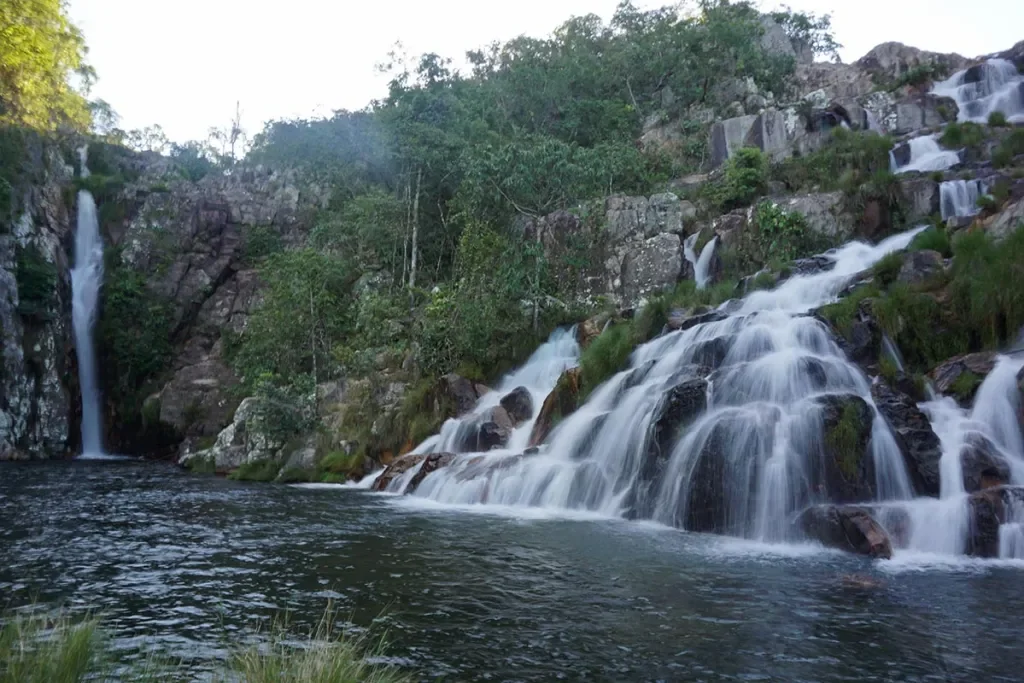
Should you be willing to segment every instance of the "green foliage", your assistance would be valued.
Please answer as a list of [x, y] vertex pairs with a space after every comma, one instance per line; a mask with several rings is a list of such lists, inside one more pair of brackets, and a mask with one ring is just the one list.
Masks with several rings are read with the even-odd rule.
[[935, 297], [929, 293], [916, 292], [903, 283], [894, 283], [888, 290], [885, 295], [874, 300], [873, 310], [880, 325], [901, 351], [909, 368], [932, 368], [939, 362], [962, 351], [967, 345], [966, 335], [956, 321], [949, 318]]
[[957, 317], [972, 337], [972, 346], [996, 347], [1013, 340], [1024, 322], [1024, 301], [1019, 294], [1024, 286], [1024, 230], [1018, 228], [997, 245], [983, 231], [971, 231], [958, 237], [954, 242], [953, 278], [950, 289], [952, 307]]
[[951, 148], [963, 147], [973, 149], [977, 149], [985, 140], [986, 136], [986, 132], [984, 128], [978, 124], [971, 122], [965, 122], [961, 123], [955, 122], [947, 125], [942, 135], [939, 140], [944, 147]]
[[0, 7], [0, 124], [14, 124], [42, 130], [53, 130], [59, 127], [68, 127], [80, 131], [86, 130], [90, 122], [90, 112], [85, 98], [71, 87], [69, 80], [76, 74], [90, 80], [93, 73], [84, 60], [86, 48], [81, 32], [68, 20], [66, 3], [60, 0], [5, 0]]
[[211, 159], [213, 153], [203, 144], [195, 141], [191, 141], [183, 144], [171, 144], [169, 156], [174, 163], [181, 176], [187, 180], [197, 182], [216, 169], [216, 163]]
[[993, 195], [983, 194], [978, 196], [976, 203], [977, 207], [983, 212], [994, 213], [999, 210], [1000, 204]]
[[311, 376], [302, 374], [290, 376], [286, 379], [269, 374], [263, 374], [255, 381], [254, 396], [258, 399], [255, 408], [255, 416], [258, 422], [258, 429], [276, 443], [283, 444], [293, 437], [310, 432], [315, 424], [315, 387]]
[[917, 65], [908, 69], [897, 79], [888, 86], [888, 90], [894, 90], [905, 86], [920, 87], [928, 85], [934, 81], [948, 77], [948, 68], [942, 64], [929, 62]]
[[965, 370], [958, 376], [950, 386], [951, 393], [959, 400], [963, 402], [967, 402], [971, 399], [982, 382], [982, 378], [969, 370]]
[[626, 368], [630, 354], [637, 343], [630, 324], [620, 323], [611, 326], [595, 339], [582, 353], [580, 359], [582, 396], [589, 395], [594, 389], [611, 376]]
[[237, 469], [229, 474], [227, 478], [238, 481], [263, 482], [270, 482], [276, 479], [281, 469], [281, 464], [271, 460], [262, 460], [256, 462], [248, 463], [244, 463]]
[[903, 265], [904, 255], [902, 252], [893, 252], [880, 259], [872, 268], [874, 276], [884, 289], [895, 282]]
[[1006, 127], [1008, 124], [1005, 114], [1001, 111], [996, 110], [990, 113], [987, 123], [992, 127]]
[[861, 305], [863, 301], [879, 296], [880, 292], [878, 287], [874, 283], [859, 287], [845, 297], [832, 304], [827, 305], [818, 310], [821, 316], [830, 322], [835, 329], [846, 338], [849, 339]]
[[802, 214], [794, 212], [788, 212], [772, 201], [764, 201], [758, 205], [755, 214], [756, 231], [753, 236], [753, 248], [752, 255], [755, 261], [764, 264], [775, 262], [786, 262], [813, 254], [825, 245], [821, 239], [810, 231]]
[[312, 481], [317, 475], [302, 468], [294, 467], [286, 467], [280, 471], [276, 478], [277, 482], [286, 484], [291, 483], [303, 483]]
[[362, 453], [358, 451], [353, 452], [337, 451], [332, 451], [325, 456], [319, 463], [319, 468], [322, 473], [329, 473], [343, 475], [347, 475], [361, 469], [364, 457]]
[[844, 406], [838, 422], [826, 431], [825, 438], [827, 446], [835, 458], [841, 472], [847, 479], [854, 479], [858, 474], [863, 453], [859, 443], [864, 427], [857, 404], [850, 402]]
[[42, 614], [30, 615], [17, 615], [5, 621], [0, 629], [0, 683], [83, 683], [90, 680], [102, 665], [100, 632], [96, 620], [73, 622], [65, 616], [49, 617]]
[[1003, 139], [992, 155], [992, 164], [997, 168], [1002, 168], [1010, 165], [1016, 156], [1024, 153], [1024, 129], [1020, 128], [1015, 128], [1012, 132]]
[[794, 13], [788, 6], [782, 6], [782, 10], [770, 13], [769, 16], [775, 21], [780, 24], [790, 39], [805, 45], [816, 55], [828, 56], [838, 63], [839, 59], [838, 50], [843, 46], [834, 40], [831, 25], [831, 15], [827, 13], [819, 17], [813, 14]]
[[53, 318], [58, 283], [56, 266], [48, 262], [39, 250], [33, 246], [27, 246], [16, 250], [16, 269], [15, 276], [18, 289], [18, 312], [22, 317], [40, 322]]
[[251, 265], [255, 265], [272, 254], [282, 251], [283, 247], [283, 242], [278, 231], [271, 226], [263, 225], [255, 225], [247, 228], [243, 234], [244, 243], [243, 250], [245, 261]]
[[854, 132], [841, 127], [833, 129], [829, 144], [806, 156], [790, 158], [772, 167], [772, 179], [782, 181], [791, 191], [805, 191], [816, 188], [822, 191], [845, 190], [848, 194], [878, 174], [888, 173], [890, 162], [889, 153], [893, 146], [893, 139], [871, 132]]
[[952, 248], [948, 233], [944, 227], [932, 226], [916, 235], [908, 247], [908, 251], [931, 250], [937, 251], [947, 258], [952, 256]]
[[767, 156], [757, 148], [748, 147], [738, 150], [727, 162], [723, 176], [716, 181], [707, 184], [702, 188], [705, 198], [720, 211], [726, 211], [750, 205], [754, 199], [766, 192], [769, 166]]
[[898, 380], [900, 372], [894, 359], [887, 354], [883, 354], [879, 359], [878, 363], [880, 376], [884, 379], [893, 387]]
[[[211, 475], [216, 473], [216, 465], [214, 457], [192, 457], [187, 462], [187, 469], [191, 472], [197, 474], [204, 474]], [[208, 447], [214, 445], [211, 443]], [[206, 450], [201, 447], [200, 450]]]

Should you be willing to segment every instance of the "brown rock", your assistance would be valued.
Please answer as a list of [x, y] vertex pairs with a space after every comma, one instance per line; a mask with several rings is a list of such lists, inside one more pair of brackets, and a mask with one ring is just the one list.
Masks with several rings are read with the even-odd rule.
[[434, 453], [426, 456], [421, 467], [409, 482], [403, 493], [408, 494], [413, 493], [423, 480], [430, 474], [438, 470], [449, 466], [456, 458], [455, 454], [449, 453]]
[[544, 401], [530, 437], [529, 446], [536, 446], [544, 441], [558, 422], [574, 412], [578, 408], [580, 399], [580, 368], [572, 368], [564, 372], [559, 379], [555, 387]]
[[386, 491], [395, 478], [423, 462], [427, 456], [426, 454], [410, 454], [394, 460], [374, 482], [372, 486], [372, 490], [377, 491]]
[[520, 386], [502, 398], [500, 402], [501, 407], [505, 410], [511, 420], [513, 427], [517, 427], [531, 418], [534, 410], [533, 399], [528, 389], [524, 387]]
[[809, 507], [801, 513], [797, 520], [797, 524], [807, 536], [818, 541], [827, 546], [880, 559], [889, 559], [892, 555], [892, 545], [889, 536], [867, 509], [855, 506], [822, 505]]
[[[992, 352], [980, 352], [953, 357], [933, 369], [930, 375], [934, 382], [936, 390], [943, 394], [956, 394], [956, 398], [965, 404], [970, 404], [980, 381], [990, 373], [996, 362], [996, 354]], [[968, 391], [962, 378], [968, 373], [973, 374], [978, 380]]]

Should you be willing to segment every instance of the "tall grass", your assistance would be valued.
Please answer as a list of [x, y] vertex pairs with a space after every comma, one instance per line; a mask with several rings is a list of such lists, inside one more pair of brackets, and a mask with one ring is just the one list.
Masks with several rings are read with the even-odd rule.
[[[109, 641], [96, 618], [88, 618], [76, 621], [64, 614], [51, 616], [36, 614], [10, 616], [0, 628], [0, 683], [162, 683], [191, 680], [191, 672], [170, 664], [159, 664], [151, 657], [143, 656], [138, 658], [143, 664], [119, 665], [109, 649]], [[222, 683], [408, 683], [412, 678], [391, 668], [370, 664], [364, 658], [369, 651], [364, 640], [346, 638], [336, 633], [331, 612], [330, 607], [306, 641], [296, 642], [281, 625], [253, 644], [237, 649], [222, 668], [214, 673], [212, 681]]]

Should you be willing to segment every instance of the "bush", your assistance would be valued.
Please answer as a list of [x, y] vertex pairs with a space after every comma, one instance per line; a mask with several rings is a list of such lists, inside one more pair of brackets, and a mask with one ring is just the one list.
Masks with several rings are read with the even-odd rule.
[[968, 148], [978, 148], [984, 141], [986, 137], [986, 130], [981, 126], [972, 122], [967, 122], [961, 123], [955, 122], [947, 125], [939, 141], [944, 147], [951, 148], [963, 147]]
[[903, 252], [892, 252], [881, 259], [873, 266], [873, 275], [884, 289], [896, 281], [903, 264], [904, 256]]
[[627, 323], [620, 323], [611, 326], [595, 339], [583, 352], [580, 357], [581, 379], [581, 395], [585, 397], [606, 380], [627, 367], [630, 355], [636, 343], [631, 325]]
[[952, 356], [963, 351], [968, 345], [966, 336], [958, 322], [948, 316], [935, 297], [929, 294], [916, 292], [903, 283], [894, 283], [884, 296], [874, 300], [873, 309], [880, 325], [902, 352], [907, 366], [911, 368], [927, 369]]
[[821, 149], [802, 157], [793, 157], [773, 166], [772, 178], [784, 183], [791, 191], [809, 190], [816, 187], [823, 191], [842, 190], [849, 192], [879, 172], [888, 172], [890, 167], [890, 152], [893, 146], [891, 138], [871, 132], [851, 131], [844, 128], [837, 128], [832, 131], [830, 143]]
[[704, 196], [714, 207], [723, 212], [750, 205], [755, 199], [766, 191], [769, 170], [768, 157], [757, 148], [747, 147], [736, 151], [728, 161], [723, 175], [716, 181], [705, 185], [702, 189]]
[[952, 249], [948, 233], [944, 227], [940, 227], [932, 226], [915, 236], [908, 248], [910, 251], [927, 250], [933, 250], [938, 252], [948, 259], [952, 254]]
[[18, 313], [24, 318], [42, 322], [52, 319], [54, 311], [58, 282], [56, 265], [48, 262], [36, 246], [31, 245], [17, 249], [15, 278], [18, 290]]
[[271, 460], [265, 460], [252, 463], [244, 463], [237, 469], [233, 472], [229, 474], [228, 478], [233, 480], [240, 481], [261, 482], [265, 483], [274, 481], [277, 477], [281, 469], [281, 465]]
[[1016, 128], [1002, 140], [1000, 144], [993, 153], [992, 157], [993, 165], [997, 168], [1009, 166], [1017, 155], [1024, 154], [1024, 129]]
[[953, 278], [951, 285], [951, 303], [954, 313], [971, 337], [971, 346], [996, 348], [1015, 339], [1024, 322], [1024, 299], [1019, 295], [1024, 289], [1024, 230], [1019, 227], [999, 244], [994, 243], [983, 231], [972, 231], [958, 237], [954, 242]]
[[1009, 124], [1008, 123], [1005, 114], [1000, 111], [992, 111], [988, 118], [988, 125], [994, 127], [1003, 127]]
[[755, 215], [756, 230], [754, 235], [756, 259], [763, 265], [773, 262], [787, 262], [810, 255], [826, 246], [823, 240], [810, 231], [802, 214], [794, 212], [788, 212], [772, 201], [765, 201], [758, 205]]
[[859, 310], [863, 301], [879, 296], [880, 291], [877, 285], [872, 283], [857, 288], [847, 296], [832, 304], [827, 305], [819, 309], [818, 313], [831, 324], [843, 336], [849, 340]]

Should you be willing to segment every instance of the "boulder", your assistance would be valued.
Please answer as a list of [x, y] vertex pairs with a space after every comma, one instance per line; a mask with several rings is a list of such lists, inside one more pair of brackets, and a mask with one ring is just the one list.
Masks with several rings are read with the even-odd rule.
[[[653, 195], [649, 199], [644, 222], [643, 233], [645, 237], [651, 237], [660, 233], [684, 234], [684, 216], [682, 203], [675, 194], [667, 192]], [[687, 202], [691, 208], [694, 206]]]
[[979, 352], [954, 357], [942, 363], [930, 372], [930, 376], [933, 380], [936, 391], [942, 394], [954, 396], [962, 405], [969, 406], [972, 402], [978, 387], [995, 365], [997, 358], [997, 354], [993, 352]]
[[[871, 300], [866, 299], [861, 301], [851, 323], [849, 328], [841, 331], [833, 328], [839, 344], [847, 356], [855, 363], [866, 369], [872, 368], [877, 361], [881, 352], [882, 332], [874, 316]], [[815, 315], [831, 326], [830, 322], [824, 317], [820, 309]]]
[[706, 307], [699, 306], [691, 309], [673, 309], [669, 314], [667, 318], [667, 326], [670, 330], [677, 331], [687, 330], [698, 325], [723, 320], [728, 316], [724, 313], [715, 309], [709, 309]]
[[435, 401], [450, 404], [453, 409], [452, 417], [458, 417], [471, 411], [475, 406], [478, 400], [488, 389], [454, 373], [450, 373], [441, 377], [438, 384], [438, 395]]
[[892, 543], [884, 529], [865, 508], [853, 506], [820, 505], [807, 508], [797, 517], [797, 527], [808, 537], [818, 541], [826, 546], [879, 559], [889, 559], [892, 555]]
[[967, 503], [970, 515], [970, 531], [965, 550], [968, 555], [989, 558], [999, 557], [1000, 543], [1000, 526], [1010, 521], [1019, 522], [1022, 518], [1020, 512], [1024, 506], [1024, 487], [1012, 486], [1005, 486], [984, 489], [968, 496]]
[[680, 277], [683, 261], [682, 246], [679, 236], [671, 233], [663, 233], [646, 240], [636, 248], [627, 252], [623, 263], [622, 276], [623, 297], [628, 302], [635, 304], [648, 295], [659, 292], [675, 284]]
[[960, 457], [964, 490], [969, 493], [973, 493], [985, 489], [1004, 485], [1009, 483], [1011, 474], [1009, 464], [990, 440], [980, 433], [971, 433], [966, 438], [960, 453]]
[[[372, 490], [377, 491], [387, 491], [394, 480], [404, 473], [421, 464], [428, 457], [427, 454], [409, 454], [396, 459], [387, 466], [381, 474], [372, 484]], [[400, 494], [406, 491], [393, 491]]]
[[876, 406], [883, 418], [887, 421], [902, 455], [912, 483], [918, 495], [938, 497], [940, 493], [940, 461], [942, 454], [941, 443], [932, 429], [929, 419], [920, 411], [915, 401], [906, 394], [894, 389], [883, 382], [877, 382], [872, 385], [872, 395]]
[[231, 423], [218, 434], [212, 446], [203, 450], [193, 451], [189, 449], [180, 457], [179, 464], [193, 470], [198, 463], [205, 462], [210, 464], [215, 472], [224, 474], [232, 472], [242, 466], [282, 459], [279, 452], [284, 445], [267, 428], [261, 413], [260, 398], [248, 397], [241, 402], [234, 413]]
[[[939, 183], [927, 176], [907, 177], [900, 179], [900, 189], [906, 214], [905, 218], [908, 223], [913, 224], [930, 219], [931, 216], [940, 212], [940, 202], [941, 196]], [[909, 162], [909, 157], [903, 159], [902, 163]], [[909, 154], [909, 147], [904, 150]]]
[[171, 426], [180, 434], [186, 436], [209, 436], [217, 434], [231, 418], [238, 404], [230, 395], [230, 390], [238, 385], [238, 381], [233, 371], [219, 358], [209, 358], [193, 365], [187, 365], [179, 369], [159, 393], [159, 417], [161, 422]]
[[919, 250], [906, 253], [903, 258], [903, 262], [897, 277], [899, 282], [911, 285], [923, 285], [932, 281], [945, 270], [945, 259], [939, 252], [931, 250]]
[[519, 386], [500, 400], [500, 405], [506, 412], [511, 421], [513, 427], [517, 427], [531, 418], [533, 414], [533, 402], [532, 395], [526, 387]]
[[1006, 238], [1013, 232], [1018, 229], [1021, 224], [1024, 224], [1024, 198], [1017, 201], [1009, 203], [1005, 206], [996, 214], [985, 221], [986, 230], [995, 240], [1002, 240]]
[[822, 423], [821, 457], [808, 474], [812, 489], [826, 492], [828, 499], [838, 503], [869, 500], [875, 497], [875, 469], [869, 446], [871, 438], [874, 413], [864, 399], [852, 394], [842, 395], [825, 395], [816, 399]]
[[682, 382], [664, 393], [655, 409], [640, 470], [636, 480], [636, 485], [627, 504], [629, 511], [627, 515], [633, 518], [648, 518], [652, 515], [655, 496], [662, 483], [662, 477], [673, 448], [688, 425], [706, 409], [708, 381], [701, 379], [693, 379]]
[[711, 158], [712, 167], [719, 167], [738, 150], [744, 147], [755, 147], [768, 154], [775, 162], [792, 155], [792, 148], [788, 140], [786, 118], [783, 112], [773, 109], [767, 109], [758, 114], [739, 116], [719, 121], [712, 125], [710, 136]]
[[928, 94], [910, 93], [897, 101], [892, 112], [886, 116], [890, 134], [899, 135], [905, 135], [922, 129], [937, 127], [956, 120], [958, 107], [954, 99]]
[[605, 220], [609, 236], [614, 241], [622, 241], [632, 236], [644, 235], [646, 230], [646, 224], [649, 202], [646, 197], [635, 197], [620, 195], [614, 195], [607, 198], [605, 202]]
[[421, 467], [410, 480], [403, 493], [407, 495], [413, 493], [424, 479], [430, 474], [440, 469], [447, 467], [456, 459], [456, 455], [451, 453], [435, 453], [427, 455], [423, 460]]
[[577, 327], [576, 334], [577, 343], [580, 345], [581, 350], [585, 349], [602, 333], [613, 316], [609, 313], [601, 313], [580, 323]]
[[502, 447], [506, 445], [514, 427], [513, 422], [505, 408], [500, 405], [489, 410], [478, 426], [476, 433], [476, 440], [475, 447], [465, 450], [471, 450], [475, 452], [480, 452]]
[[780, 207], [789, 212], [794, 212], [803, 215], [810, 230], [830, 240], [839, 241], [847, 238], [853, 234], [855, 226], [854, 219], [845, 209], [844, 194], [840, 191], [824, 193], [814, 193], [795, 196], [780, 202]]
[[580, 382], [581, 372], [579, 368], [572, 368], [562, 373], [555, 387], [543, 403], [530, 436], [529, 446], [533, 447], [543, 443], [553, 429], [561, 420], [570, 415], [578, 408], [580, 400]]
[[969, 63], [968, 59], [956, 54], [944, 54], [925, 51], [896, 42], [887, 42], [878, 45], [854, 63], [855, 67], [874, 74], [888, 81], [895, 81], [912, 68], [928, 64], [936, 64], [950, 74], [966, 67]]

